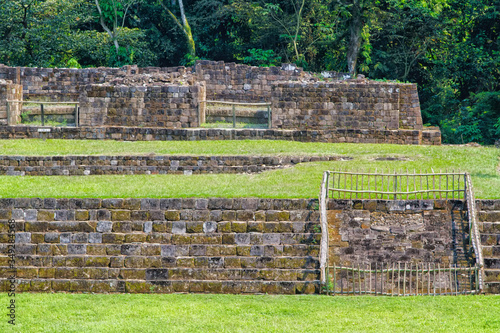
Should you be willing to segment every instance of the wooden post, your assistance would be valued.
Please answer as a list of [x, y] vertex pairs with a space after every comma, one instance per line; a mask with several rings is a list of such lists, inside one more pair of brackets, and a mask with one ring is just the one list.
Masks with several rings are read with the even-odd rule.
[[433, 296], [437, 295], [436, 294], [436, 265], [434, 262], [433, 267]]
[[453, 293], [453, 281], [452, 264], [450, 264], [449, 271], [450, 287], [450, 294], [452, 297]]
[[397, 277], [398, 283], [397, 294], [399, 297], [401, 288], [400, 285], [401, 281], [400, 274], [401, 273], [400, 270], [400, 262], [398, 262], [398, 272]]
[[419, 264], [417, 261], [416, 266], [416, 290], [415, 295], [418, 296], [418, 292], [419, 276]]
[[75, 104], [75, 127], [79, 127], [79, 108], [78, 104]]
[[352, 294], [355, 295], [356, 293], [354, 273], [354, 265], [355, 264], [351, 263], [351, 268], [352, 284]]
[[44, 104], [40, 104], [41, 106], [41, 123], [43, 127], [44, 125]]
[[333, 294], [335, 297], [336, 285], [336, 266], [334, 263], [333, 268]]
[[403, 287], [403, 296], [406, 296], [406, 277], [407, 267], [407, 263], [405, 262], [404, 266], [404, 270]]
[[268, 128], [271, 129], [272, 127], [272, 119], [271, 108], [268, 104], [267, 108], [268, 116]]
[[384, 263], [382, 263], [381, 276], [381, 295], [386, 295], [385, 288], [387, 282], [386, 280], [384, 285], [384, 279], [386, 279], [385, 272], [384, 271], [385, 267]]
[[355, 186], [356, 194], [356, 199], [358, 199], [358, 186], [359, 178], [359, 174], [356, 174], [356, 188]]
[[369, 265], [369, 292], [371, 295], [372, 291], [372, 282], [371, 282], [372, 280], [371, 275], [372, 271], [371, 268], [371, 264], [366, 264]]
[[392, 263], [392, 281], [391, 296], [394, 296], [394, 291], [395, 287], [394, 282], [395, 266], [395, 263]]
[[320, 246], [320, 273], [321, 283], [323, 284], [328, 281], [325, 280], [325, 271], [329, 267], [325, 267], [327, 263], [329, 242], [328, 239], [328, 229], [327, 212], [327, 208], [326, 191], [327, 193], [326, 183], [328, 175], [328, 171], [324, 172], [321, 186], [320, 191], [320, 196], [319, 200], [320, 208], [320, 214], [321, 230], [322, 234]]
[[412, 264], [410, 261], [409, 275], [410, 273], [409, 278], [409, 292], [408, 292], [411, 297], [412, 292], [411, 294], [412, 288]]
[[233, 124], [233, 128], [236, 128], [236, 119], [235, 108], [235, 104], [232, 104], [232, 110]]
[[394, 200], [397, 200], [397, 193], [396, 195], [397, 189], [397, 172], [395, 169], [394, 182]]
[[430, 295], [430, 283], [431, 275], [430, 271], [431, 263], [428, 263], [427, 267], [428, 265], [428, 293], [426, 294]]
[[362, 294], [361, 279], [360, 266], [358, 261], [358, 282], [359, 292], [360, 296]]
[[442, 293], [442, 277], [440, 263], [438, 263], [438, 277], [440, 281], [439, 286], [439, 295], [443, 294]]
[[326, 295], [328, 296], [330, 292], [329, 287], [330, 280], [329, 279], [329, 267], [327, 264], [326, 269]]
[[6, 111], [7, 121], [7, 125], [10, 125], [10, 102], [8, 101], [6, 101]]

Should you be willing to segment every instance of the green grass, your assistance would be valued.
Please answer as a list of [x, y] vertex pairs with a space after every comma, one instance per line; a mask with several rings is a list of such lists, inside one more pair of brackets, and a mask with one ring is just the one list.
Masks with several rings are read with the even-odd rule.
[[[0, 197], [201, 197], [251, 197], [274, 198], [317, 198], [323, 170], [336, 169], [363, 170], [431, 170], [458, 170], [470, 172], [472, 176], [476, 197], [484, 199], [500, 198], [500, 176], [498, 169], [500, 150], [488, 147], [440, 146], [414, 146], [392, 145], [306, 143], [283, 141], [234, 141], [138, 142], [55, 140], [0, 140], [0, 155], [17, 155], [92, 154], [107, 155], [124, 154], [128, 155], [141, 154], [222, 155], [332, 155], [353, 157], [353, 160], [326, 162], [303, 163], [291, 168], [270, 171], [259, 174], [212, 174], [185, 176], [181, 175], [92, 176], [80, 177], [55, 176], [51, 177], [22, 177], [0, 176]], [[404, 157], [402, 161], [380, 161], [374, 159], [387, 156]]]
[[[6, 316], [2, 315], [0, 332], [279, 332], [475, 332], [500, 332], [500, 317], [497, 312], [500, 307], [500, 296], [416, 297], [397, 298], [379, 297], [274, 296], [262, 295], [200, 295], [192, 294], [146, 295], [118, 294], [109, 295], [69, 294], [18, 294], [16, 298], [17, 312], [15, 330], [8, 326]], [[6, 294], [0, 294], [1, 310], [6, 314], [5, 306], [8, 301]]]
[[[217, 121], [219, 122], [207, 123], [203, 123], [199, 126], [202, 128], [233, 128], [233, 123], [231, 122], [227, 122]], [[261, 124], [263, 123], [252, 123], [240, 122], [236, 122], [235, 127], [236, 128], [254, 128], [265, 129], [269, 128], [267, 123]]]

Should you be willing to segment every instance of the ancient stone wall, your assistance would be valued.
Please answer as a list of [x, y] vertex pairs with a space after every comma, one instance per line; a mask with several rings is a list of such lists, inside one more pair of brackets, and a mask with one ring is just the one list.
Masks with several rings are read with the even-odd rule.
[[0, 175], [25, 176], [77, 175], [148, 174], [183, 174], [188, 175], [206, 173], [256, 173], [274, 169], [289, 167], [299, 163], [322, 161], [344, 160], [350, 157], [340, 156], [193, 156], [159, 155], [151, 155], [143, 156], [26, 156], [0, 156]]
[[[80, 101], [80, 126], [113, 126], [178, 128], [199, 127], [206, 119], [215, 121], [227, 118], [227, 112], [220, 114], [205, 114], [206, 104], [199, 102], [207, 100], [246, 102], [271, 102], [272, 116], [271, 127], [276, 129], [309, 130], [324, 130], [319, 141], [338, 142], [356, 142], [414, 144], [441, 144], [439, 131], [424, 134], [416, 86], [412, 84], [377, 82], [361, 79], [349, 79], [345, 74], [326, 72], [319, 74], [306, 72], [292, 64], [267, 68], [204, 60], [197, 62], [195, 68], [175, 67], [167, 68], [126, 66], [122, 68], [104, 68], [70, 69], [10, 67], [0, 65], [0, 79], [6, 79], [22, 86], [22, 95], [20, 99], [50, 101]], [[261, 117], [260, 122], [267, 123], [267, 110], [261, 110], [238, 117], [247, 121], [246, 116]], [[413, 130], [420, 131], [415, 133], [404, 132]], [[51, 117], [62, 117], [56, 114]]]
[[[415, 85], [394, 83], [377, 82], [362, 80], [348, 80], [346, 81], [303, 83], [284, 82], [273, 84], [272, 89], [272, 119], [273, 127], [289, 129], [296, 128], [325, 129], [329, 128], [391, 130], [404, 129], [422, 130], [423, 128]], [[418, 103], [413, 103], [416, 97]]]
[[467, 208], [462, 201], [429, 200], [396, 201], [374, 200], [330, 200], [328, 213], [330, 261], [337, 264], [348, 265], [360, 263], [428, 262], [444, 264], [459, 264], [467, 266], [471, 258], [466, 257], [467, 248], [468, 244], [462, 244], [468, 233], [468, 222], [465, 217]]
[[179, 67], [160, 68], [154, 67], [139, 68], [136, 66], [125, 66], [121, 68], [109, 68], [105, 67], [76, 69], [70, 68], [51, 68], [11, 67], [0, 65], [0, 79], [12, 80], [14, 83], [22, 85], [24, 100], [68, 101], [76, 101], [82, 89], [89, 84], [100, 84], [107, 83], [118, 78], [124, 78], [132, 75], [141, 74], [170, 73], [176, 73], [183, 75], [191, 71], [191, 68]]
[[[16, 291], [117, 292], [145, 293], [158, 292], [271, 293], [313, 293], [319, 291], [318, 253], [321, 234], [317, 199], [218, 199], [57, 199], [19, 198], [15, 199], [0, 199], [0, 263], [1, 291], [8, 290], [6, 278], [9, 273], [9, 240], [15, 240], [15, 262], [19, 284]], [[460, 244], [462, 232], [468, 232], [461, 225], [463, 209], [461, 201], [430, 200], [418, 201], [330, 200], [328, 214], [331, 263], [349, 264], [359, 262], [431, 262], [445, 264], [463, 260], [464, 251]], [[497, 220], [499, 206], [498, 201], [478, 201], [482, 221]], [[10, 219], [15, 220], [16, 232], [13, 238], [8, 234]], [[484, 242], [497, 242], [489, 234]]]
[[437, 145], [441, 144], [441, 137], [438, 129], [430, 129], [429, 132], [413, 130], [393, 130], [347, 129], [319, 130], [289, 130], [267, 129], [189, 129], [122, 127], [82, 127], [78, 128], [64, 127], [52, 127], [49, 132], [40, 133], [36, 127], [24, 126], [0, 126], [0, 139], [16, 138], [20, 139], [25, 138], [78, 139], [108, 139], [134, 141], [171, 140], [289, 140], [305, 142], [326, 142], [335, 143], [339, 142], [360, 143], [422, 144], [432, 144]]
[[[20, 281], [17, 291], [120, 292], [203, 292], [226, 293], [313, 293], [318, 291], [318, 254], [320, 231], [318, 224], [319, 215], [314, 200], [214, 199], [0, 199], [0, 275], [3, 282], [7, 272], [8, 219], [15, 219], [17, 229], [15, 243], [17, 275]], [[3, 283], [0, 290], [6, 290], [7, 285]]]
[[204, 99], [205, 87], [197, 83], [193, 85], [176, 85], [172, 84], [160, 86], [123, 86], [101, 85], [90, 85], [85, 88], [80, 96], [80, 126], [126, 126], [165, 127], [172, 128], [197, 127], [199, 123], [198, 114], [199, 101]]
[[238, 102], [270, 102], [271, 98], [271, 90], [272, 83], [280, 81], [289, 81], [306, 80], [312, 78], [311, 74], [292, 64], [285, 64], [281, 67], [257, 67], [240, 64], [210, 61], [203, 60], [196, 63], [195, 72], [198, 81], [205, 81], [207, 86], [207, 100], [220, 100]]

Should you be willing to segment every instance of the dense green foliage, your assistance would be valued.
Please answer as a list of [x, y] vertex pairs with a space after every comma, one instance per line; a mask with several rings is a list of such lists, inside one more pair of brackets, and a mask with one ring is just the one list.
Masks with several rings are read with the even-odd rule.
[[[442, 127], [444, 142], [457, 143], [478, 142], [491, 145], [499, 136], [500, 54], [500, 1], [496, 0], [193, 0], [174, 1], [165, 0], [0, 0], [0, 62], [8, 65], [58, 67], [119, 66], [130, 63], [146, 66], [190, 65], [197, 59], [236, 61], [262, 67], [291, 61], [311, 71], [329, 70], [361, 73], [373, 79], [393, 79], [418, 83], [424, 122]], [[101, 3], [101, 16], [95, 3]]]

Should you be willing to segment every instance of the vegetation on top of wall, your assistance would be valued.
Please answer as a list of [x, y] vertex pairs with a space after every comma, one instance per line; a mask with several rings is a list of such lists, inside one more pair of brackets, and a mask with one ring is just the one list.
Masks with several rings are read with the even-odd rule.
[[192, 64], [197, 59], [236, 61], [259, 66], [277, 65], [281, 62], [293, 62], [307, 70], [319, 72], [326, 70], [364, 74], [368, 78], [396, 80], [418, 84], [424, 122], [442, 126], [444, 143], [466, 143], [472, 141], [487, 144], [499, 138], [498, 127], [499, 116], [492, 105], [484, 102], [500, 91], [500, 4], [494, 0], [410, 0], [406, 1], [386, 0], [319, 0], [315, 1], [293, 0], [203, 0], [181, 1], [98, 0], [102, 7], [100, 14], [95, 0], [63, 0], [41, 1], [8, 0], [0, 3], [0, 62], [11, 66], [76, 67], [120, 66], [131, 63], [141, 66], [175, 66], [181, 64]]

